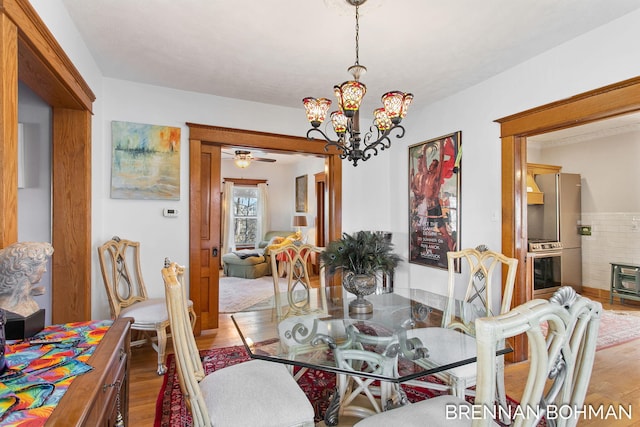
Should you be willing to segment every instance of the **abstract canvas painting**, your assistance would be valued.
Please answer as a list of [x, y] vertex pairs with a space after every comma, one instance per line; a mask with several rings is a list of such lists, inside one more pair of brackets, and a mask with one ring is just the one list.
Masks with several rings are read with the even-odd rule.
[[111, 197], [117, 199], [143, 199], [180, 200], [180, 139], [181, 129], [177, 127], [112, 121], [112, 166]]

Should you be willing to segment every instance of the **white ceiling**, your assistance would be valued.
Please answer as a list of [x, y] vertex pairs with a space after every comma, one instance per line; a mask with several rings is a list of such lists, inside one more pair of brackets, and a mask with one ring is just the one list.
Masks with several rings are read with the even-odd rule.
[[[306, 96], [333, 98], [332, 86], [350, 78], [346, 70], [355, 60], [355, 9], [343, 0], [246, 0], [242, 2], [215, 0], [63, 0], [102, 72], [107, 77], [270, 104], [302, 108], [301, 99]], [[419, 108], [478, 83], [549, 49], [639, 8], [640, 0], [368, 0], [360, 9], [360, 63], [369, 69], [362, 79], [368, 89], [363, 112], [378, 107], [380, 95], [389, 90], [409, 91], [415, 95], [414, 108]]]

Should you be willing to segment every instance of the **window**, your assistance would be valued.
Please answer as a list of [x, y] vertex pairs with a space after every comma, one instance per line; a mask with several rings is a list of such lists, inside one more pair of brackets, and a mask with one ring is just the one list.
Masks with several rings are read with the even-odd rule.
[[234, 238], [236, 247], [254, 247], [257, 240], [258, 220], [259, 222], [258, 211], [259, 193], [258, 188], [254, 186], [250, 187], [244, 186], [234, 186], [233, 197]]

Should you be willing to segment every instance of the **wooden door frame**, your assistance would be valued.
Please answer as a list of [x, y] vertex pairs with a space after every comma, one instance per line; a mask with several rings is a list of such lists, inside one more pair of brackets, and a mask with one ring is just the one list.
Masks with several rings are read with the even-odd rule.
[[51, 271], [52, 323], [64, 323], [91, 319], [91, 116], [95, 95], [27, 0], [2, 0], [0, 7], [0, 164], [0, 245], [2, 249], [18, 240], [17, 144], [18, 124], [18, 80], [22, 81], [52, 108], [52, 244], [54, 248]]
[[[526, 178], [526, 141], [527, 137], [581, 125], [624, 114], [640, 111], [640, 76], [580, 94], [573, 97], [548, 104], [496, 120], [501, 126], [502, 156], [502, 252], [507, 256], [519, 259], [519, 265], [513, 297], [512, 306], [517, 306], [527, 301], [526, 284], [527, 221]], [[527, 348], [525, 339], [515, 340], [511, 360], [516, 361], [526, 360]]]
[[[189, 201], [190, 205], [189, 228], [190, 241], [189, 246], [189, 263], [190, 297], [194, 302], [194, 307], [200, 307], [202, 303], [198, 277], [199, 267], [206, 264], [201, 258], [205, 252], [211, 257], [211, 251], [204, 251], [200, 249], [201, 223], [201, 209], [193, 209], [199, 205], [200, 197], [200, 153], [202, 145], [208, 144], [212, 145], [242, 147], [273, 151], [284, 153], [305, 153], [324, 157], [327, 174], [327, 180], [329, 213], [327, 220], [330, 239], [336, 239], [340, 237], [342, 230], [342, 162], [336, 149], [325, 151], [325, 143], [318, 140], [311, 140], [301, 137], [221, 127], [190, 123], [185, 123], [189, 127], [190, 155], [190, 168]], [[196, 312], [197, 319], [196, 334], [202, 329], [217, 329], [217, 304], [214, 304], [216, 311], [213, 316], [209, 325], [200, 325], [200, 313]]]

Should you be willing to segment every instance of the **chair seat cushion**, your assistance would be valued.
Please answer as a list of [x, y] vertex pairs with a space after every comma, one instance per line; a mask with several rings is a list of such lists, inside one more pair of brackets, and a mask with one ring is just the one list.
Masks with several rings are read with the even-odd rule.
[[[380, 413], [370, 417], [366, 418], [354, 425], [358, 427], [423, 427], [428, 425], [430, 427], [469, 427], [472, 423], [472, 418], [471, 405], [467, 402], [454, 396], [448, 395], [443, 395], [437, 397], [425, 400]], [[467, 406], [463, 410], [455, 409], [463, 406]], [[500, 425], [492, 421], [491, 425], [499, 426]]]
[[303, 426], [314, 426], [314, 411], [312, 405], [284, 365], [260, 360], [252, 360], [215, 371], [204, 378], [199, 384], [211, 419], [214, 426], [241, 427], [253, 426], [270, 427]]
[[[135, 326], [148, 325], [151, 327], [157, 323], [166, 322], [168, 321], [168, 315], [165, 298], [151, 298], [146, 300], [135, 303], [128, 307], [122, 309], [119, 316], [122, 317], [133, 317]], [[189, 299], [188, 304], [190, 308], [193, 304], [193, 302]]]
[[[477, 357], [476, 340], [472, 337], [452, 329], [437, 327], [427, 327], [407, 331], [407, 338], [415, 337], [420, 339], [429, 352], [429, 356], [426, 360], [426, 364], [440, 365], [451, 362], [451, 355], [454, 353], [459, 360]], [[447, 370], [447, 374], [460, 378], [475, 378], [477, 374], [477, 366], [475, 362]], [[460, 341], [460, 335], [464, 337]]]

